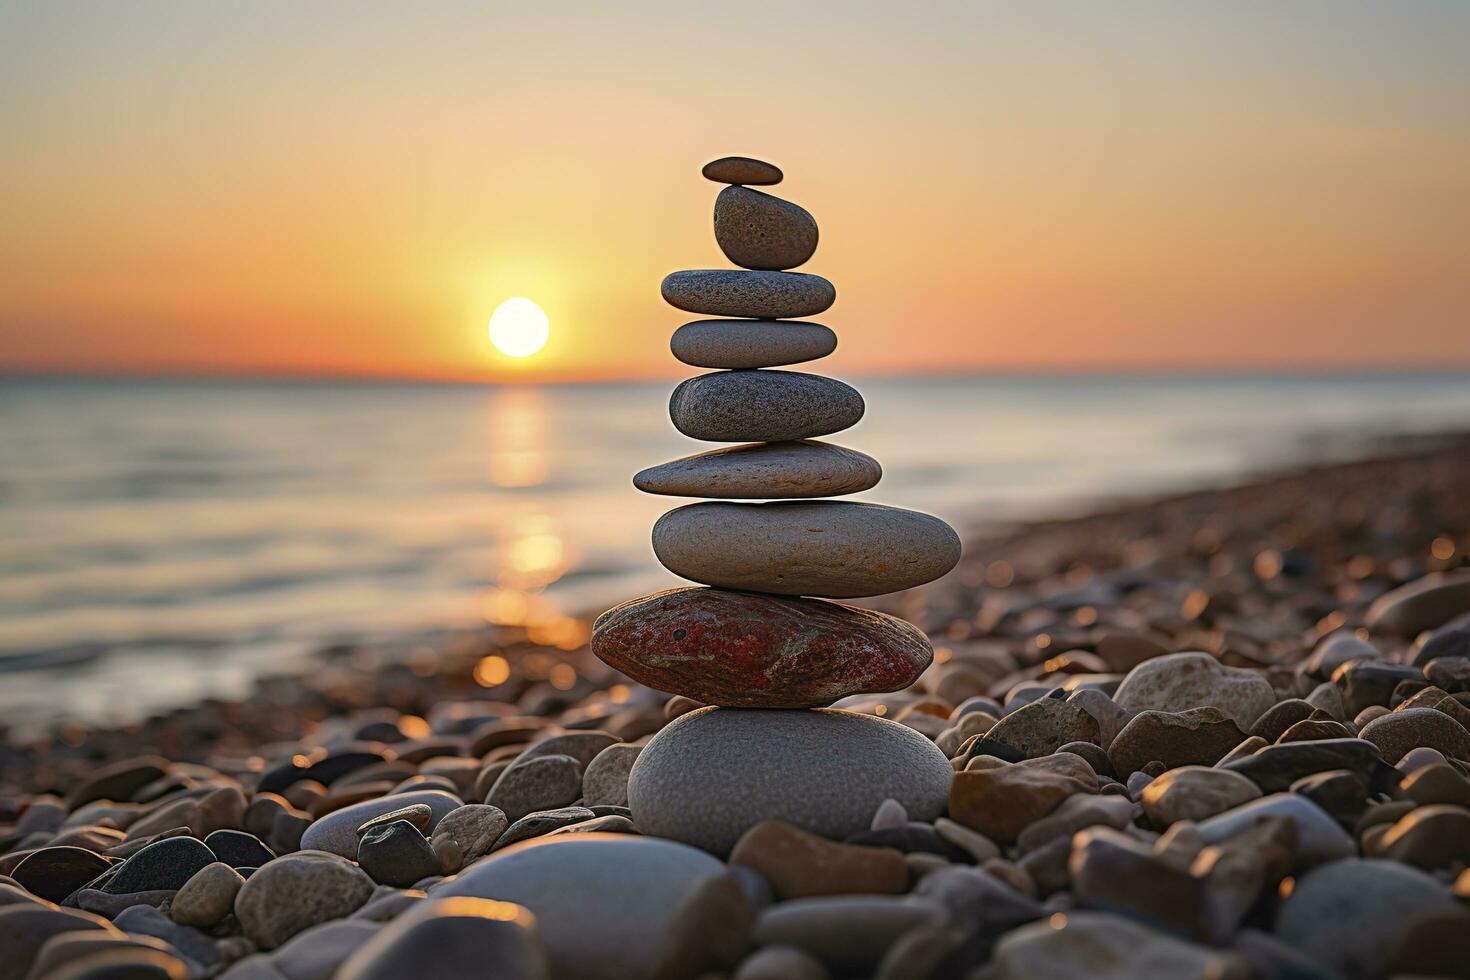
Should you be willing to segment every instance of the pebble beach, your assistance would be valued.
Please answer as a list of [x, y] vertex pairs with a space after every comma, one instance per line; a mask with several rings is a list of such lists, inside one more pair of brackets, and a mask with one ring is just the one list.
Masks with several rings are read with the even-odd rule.
[[762, 190], [784, 179], [776, 166], [739, 157], [713, 161], [715, 241], [737, 268], [675, 271], [661, 285], [671, 306], [704, 317], [674, 331], [671, 352], [701, 373], [674, 389], [668, 414], [679, 433], [725, 446], [640, 470], [633, 485], [648, 494], [705, 499], [668, 510], [650, 531], [657, 562], [692, 584], [628, 599], [591, 619], [560, 619], [555, 632], [506, 626], [453, 633], [438, 645], [345, 643], [320, 651], [307, 669], [260, 678], [251, 696], [169, 710], [127, 727], [65, 723], [38, 737], [7, 731], [0, 753], [0, 980], [501, 978], [505, 980], [1028, 980], [1032, 978], [1345, 978], [1468, 975], [1461, 940], [1470, 916], [1470, 437], [1443, 436], [1368, 459], [1289, 472], [1231, 489], [1144, 500], [1083, 517], [1027, 524], [963, 543], [946, 521], [913, 509], [841, 498], [876, 487], [885, 471], [875, 457], [824, 440], [864, 418], [864, 396], [840, 379], [785, 369], [827, 356], [837, 339], [827, 326], [788, 319], [823, 314], [837, 293], [821, 275], [789, 271], [813, 256], [819, 234], [810, 212]]
[[[656, 800], [653, 814], [629, 805], [629, 776], [652, 736], [716, 710], [636, 684], [589, 654], [538, 645], [513, 628], [461, 635], [438, 648], [345, 646], [323, 651], [308, 674], [264, 678], [249, 699], [183, 708], [120, 731], [72, 727], [3, 750], [0, 938], [4, 976], [317, 977], [461, 976], [876, 977], [1330, 977], [1461, 976], [1470, 897], [1470, 617], [1469, 441], [1451, 438], [1427, 448], [1280, 475], [1239, 487], [1138, 502], [1085, 517], [1031, 524], [967, 543], [958, 568], [939, 582], [873, 603], [918, 625], [934, 642], [934, 663], [906, 690], [846, 698], [842, 735], [789, 729], [786, 749], [739, 798], [785, 811], [707, 849], [648, 833], [648, 823], [684, 813], [692, 829], [727, 835], [734, 818], [701, 799]], [[834, 772], [831, 739], [881, 752], [863, 726], [879, 718], [896, 724], [949, 761], [939, 812], [912, 812], [893, 795], [874, 804], [863, 770]], [[838, 839], [808, 829], [856, 805], [865, 827]], [[67, 972], [70, 965], [128, 964], [129, 973]], [[716, 767], [690, 776], [716, 787], [729, 771]], [[733, 758], [743, 741], [713, 736]]]

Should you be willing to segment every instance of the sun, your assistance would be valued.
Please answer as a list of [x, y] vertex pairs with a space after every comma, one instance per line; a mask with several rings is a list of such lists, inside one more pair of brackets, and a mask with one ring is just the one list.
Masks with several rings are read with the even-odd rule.
[[490, 318], [488, 332], [490, 341], [497, 350], [509, 357], [524, 358], [536, 354], [545, 346], [549, 336], [549, 321], [545, 312], [532, 300], [522, 297], [514, 297], [501, 303]]

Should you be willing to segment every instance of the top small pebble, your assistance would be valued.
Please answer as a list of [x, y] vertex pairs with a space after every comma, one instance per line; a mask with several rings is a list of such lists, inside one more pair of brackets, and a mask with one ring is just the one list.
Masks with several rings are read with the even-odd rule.
[[711, 161], [702, 168], [702, 173], [705, 178], [718, 183], [745, 185], [773, 185], [781, 182], [784, 174], [778, 167], [760, 160], [739, 156], [730, 156]]

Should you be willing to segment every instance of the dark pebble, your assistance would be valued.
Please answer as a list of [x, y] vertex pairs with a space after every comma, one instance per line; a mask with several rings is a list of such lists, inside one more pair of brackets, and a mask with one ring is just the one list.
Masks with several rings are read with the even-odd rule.
[[43, 848], [30, 854], [11, 872], [11, 877], [33, 894], [55, 903], [60, 903], [77, 890], [92, 882], [108, 869], [111, 862], [98, 854], [80, 847], [61, 846]]
[[279, 793], [301, 779], [311, 779], [328, 786], [341, 777], [366, 766], [386, 761], [392, 758], [391, 754], [380, 750], [369, 750], [357, 749], [319, 756], [298, 757], [265, 773], [256, 788], [257, 793], [265, 792]]
[[1274, 743], [1289, 729], [1298, 722], [1308, 719], [1316, 709], [1304, 699], [1295, 698], [1279, 702], [1260, 716], [1247, 734], [1261, 737], [1269, 743]]
[[1447, 657], [1470, 658], [1470, 626], [1457, 626], [1440, 629], [1431, 634], [1417, 652], [1413, 661], [1413, 666], [1422, 667], [1437, 659]]
[[1056, 752], [1068, 752], [1083, 758], [1099, 776], [1103, 776], [1115, 780], [1117, 774], [1106, 751], [1099, 746], [1090, 742], [1077, 741], [1064, 744], [1058, 748]]
[[216, 860], [212, 851], [200, 840], [190, 837], [172, 837], [152, 843], [135, 854], [122, 864], [102, 889], [106, 893], [116, 895], [167, 889], [178, 889], [195, 873]]
[[908, 853], [923, 853], [934, 854], [944, 857], [953, 863], [973, 863], [973, 858], [965, 851], [942, 838], [932, 825], [919, 821], [909, 821], [899, 826], [859, 832], [846, 838], [846, 843], [871, 847], [889, 847]]
[[1236, 759], [1222, 766], [1246, 776], [1258, 785], [1265, 794], [1287, 791], [1297, 780], [1316, 773], [1339, 769], [1350, 769], [1371, 785], [1378, 785], [1383, 779], [1395, 777], [1397, 773], [1383, 761], [1377, 746], [1358, 738], [1340, 738], [1313, 742], [1294, 742], [1266, 747], [1251, 755]]
[[430, 843], [414, 825], [405, 819], [384, 825], [373, 826], [363, 833], [358, 845], [357, 858], [359, 866], [378, 883], [405, 888], [422, 879], [440, 873], [440, 863]]
[[236, 868], [242, 867], [257, 867], [274, 858], [276, 854], [255, 836], [242, 831], [227, 829], [213, 831], [203, 841], [219, 861]]
[[1290, 791], [1310, 799], [1331, 815], [1347, 830], [1351, 831], [1368, 808], [1368, 788], [1360, 775], [1350, 770], [1341, 769], [1321, 772], [1304, 777], [1291, 784]]
[[497, 850], [515, 843], [541, 836], [553, 830], [591, 819], [595, 816], [591, 809], [579, 806], [570, 806], [530, 813], [512, 823], [497, 840], [492, 850]]
[[130, 801], [136, 792], [166, 775], [168, 760], [153, 755], [123, 760], [101, 767], [71, 793], [68, 799], [71, 810], [97, 800]]
[[1422, 670], [1410, 666], [1368, 662], [1352, 662], [1343, 665], [1334, 672], [1332, 678], [1342, 692], [1347, 717], [1354, 717], [1365, 708], [1374, 705], [1388, 705], [1399, 683], [1405, 680], [1423, 681]]

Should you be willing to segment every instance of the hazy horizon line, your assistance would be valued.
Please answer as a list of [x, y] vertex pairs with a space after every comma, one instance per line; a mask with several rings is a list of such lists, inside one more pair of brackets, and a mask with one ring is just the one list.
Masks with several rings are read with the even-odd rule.
[[[601, 376], [434, 375], [410, 373], [334, 371], [296, 371], [264, 368], [222, 371], [204, 370], [176, 370], [0, 369], [0, 382], [134, 382], [315, 383], [486, 386], [556, 386], [644, 384], [679, 380], [705, 370], [691, 367], [688, 373], [675, 371]], [[843, 377], [882, 381], [963, 379], [1032, 380], [1080, 378], [1207, 379], [1436, 378], [1470, 375], [1470, 365], [1434, 366], [1413, 363], [1371, 367], [1359, 365], [1187, 365], [1128, 368], [1045, 365], [985, 368], [925, 369], [896, 372], [843, 370]], [[810, 364], [793, 364], [779, 369], [804, 371]]]

